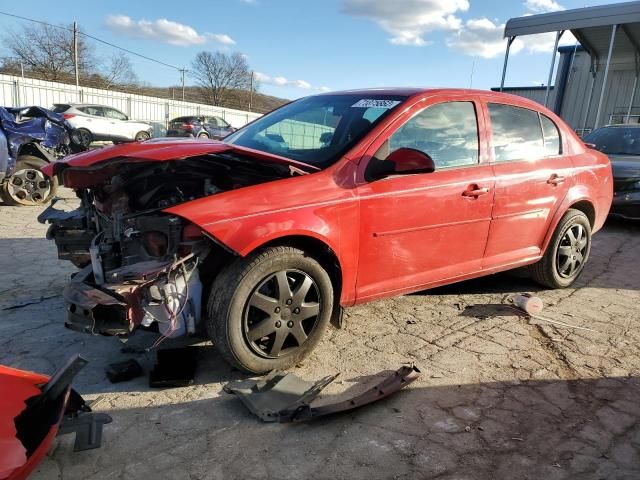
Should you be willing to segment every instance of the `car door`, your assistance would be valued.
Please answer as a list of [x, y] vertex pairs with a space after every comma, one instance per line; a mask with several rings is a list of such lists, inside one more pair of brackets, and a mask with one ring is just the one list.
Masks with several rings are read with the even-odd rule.
[[129, 140], [133, 139], [136, 132], [133, 132], [133, 125], [127, 122], [127, 117], [121, 112], [115, 109], [107, 107], [103, 107], [106, 116], [110, 124], [110, 131], [111, 135], [114, 139]]
[[104, 140], [110, 138], [110, 121], [106, 118], [102, 107], [94, 106], [84, 106], [77, 109], [83, 113], [83, 124], [76, 127], [79, 128], [87, 128], [92, 134], [94, 139], [99, 140]]
[[402, 116], [374, 142], [364, 158], [371, 157], [363, 171], [366, 180], [368, 171], [375, 171], [376, 162], [383, 162], [388, 154], [401, 147], [417, 149], [429, 155], [434, 161], [436, 168], [434, 172], [373, 179], [358, 187], [361, 217], [360, 252], [356, 293], [358, 302], [391, 294], [412, 291], [480, 270], [488, 234], [493, 200], [493, 175], [491, 167], [485, 160], [484, 138], [480, 134], [484, 129], [484, 121], [477, 103], [466, 97], [449, 101], [417, 106]]
[[553, 216], [567, 192], [573, 180], [573, 166], [570, 156], [563, 153], [560, 131], [550, 118], [534, 110], [512, 105], [497, 103], [486, 103], [484, 107], [490, 120], [492, 165], [496, 179], [494, 207], [483, 268], [492, 268], [530, 260], [540, 255], [543, 242]]

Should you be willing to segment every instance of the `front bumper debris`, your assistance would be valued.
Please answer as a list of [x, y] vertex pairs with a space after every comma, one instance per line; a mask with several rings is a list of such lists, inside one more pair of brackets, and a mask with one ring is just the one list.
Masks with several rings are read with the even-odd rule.
[[623, 192], [615, 192], [614, 195], [612, 205], [609, 214], [616, 217], [631, 220], [640, 220], [640, 191]]
[[52, 443], [55, 436], [76, 432], [74, 451], [80, 451], [100, 447], [103, 425], [111, 422], [111, 417], [103, 413], [94, 413], [84, 400], [71, 386], [73, 379], [86, 364], [86, 360], [77, 354], [50, 378], [39, 374], [0, 366], [0, 391], [3, 395], [0, 399], [0, 444], [2, 448], [0, 455], [0, 478], [10, 480], [21, 480], [26, 478], [44, 458]]
[[260, 419], [266, 422], [277, 422], [284, 423], [305, 421], [318, 417], [354, 409], [387, 397], [405, 387], [417, 379], [420, 374], [419, 369], [411, 365], [405, 365], [362, 393], [341, 400], [335, 403], [329, 403], [325, 401], [313, 403], [316, 398], [326, 386], [330, 384], [339, 375], [327, 376], [315, 383], [304, 381], [292, 373], [274, 372], [258, 381], [248, 380], [226, 385], [223, 389], [228, 393], [236, 394], [249, 410]]

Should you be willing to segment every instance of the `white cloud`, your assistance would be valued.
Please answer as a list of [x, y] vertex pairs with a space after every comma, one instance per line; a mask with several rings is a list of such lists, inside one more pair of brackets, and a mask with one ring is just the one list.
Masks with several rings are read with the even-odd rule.
[[330, 88], [326, 86], [322, 86], [317, 89], [322, 92], [327, 92], [331, 91], [331, 88]]
[[[498, 57], [504, 54], [507, 40], [503, 36], [505, 24], [498, 24], [486, 18], [468, 20], [461, 29], [447, 39], [447, 46], [453, 49], [470, 56], [475, 56], [489, 59]], [[545, 33], [518, 37], [512, 44], [509, 54], [516, 54], [522, 51], [533, 54], [537, 53], [552, 54], [555, 40], [555, 32]], [[562, 37], [559, 45], [572, 45], [576, 43], [576, 38], [567, 30]]]
[[213, 39], [219, 43], [220, 43], [224, 45], [233, 45], [236, 43], [229, 35], [225, 34], [207, 34], [206, 36]]
[[[506, 40], [503, 38], [504, 24], [499, 25], [486, 18], [468, 20], [462, 28], [452, 36], [447, 39], [447, 46], [470, 56], [478, 56], [484, 58], [494, 58], [504, 53], [506, 46]], [[520, 40], [516, 40], [512, 45], [511, 52], [516, 53], [522, 49], [524, 45]]]
[[527, 9], [531, 12], [538, 13], [543, 13], [564, 10], [564, 7], [562, 6], [554, 0], [526, 0], [524, 4]]
[[395, 45], [418, 46], [428, 45], [429, 43], [423, 36], [434, 31], [458, 30], [462, 25], [462, 21], [455, 15], [459, 12], [468, 10], [469, 6], [468, 0], [361, 0], [343, 0], [342, 12], [348, 15], [365, 18], [373, 21], [391, 35], [389, 41]]
[[267, 75], [260, 72], [254, 72], [254, 78], [259, 82], [279, 86], [289, 86], [301, 89], [308, 90], [314, 87], [308, 82], [304, 80], [290, 80], [283, 76], [278, 76], [272, 77]]
[[205, 43], [210, 39], [214, 40], [225, 45], [229, 45], [236, 44], [234, 40], [226, 34], [218, 34], [208, 33], [200, 34], [193, 28], [187, 25], [176, 22], [163, 18], [151, 21], [142, 19], [137, 21], [126, 15], [108, 15], [105, 22], [107, 27], [113, 31], [119, 33], [132, 37], [150, 39], [173, 45], [182, 46], [201, 45]]

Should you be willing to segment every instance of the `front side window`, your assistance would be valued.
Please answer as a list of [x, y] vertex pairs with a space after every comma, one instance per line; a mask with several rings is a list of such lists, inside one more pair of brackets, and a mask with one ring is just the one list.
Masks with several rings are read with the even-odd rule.
[[478, 164], [479, 152], [478, 128], [475, 108], [473, 102], [463, 102], [450, 102], [438, 104], [428, 107], [413, 117], [391, 135], [389, 139], [389, 153], [401, 148], [411, 148], [419, 150], [431, 157], [435, 163], [436, 169]]
[[369, 94], [321, 95], [309, 97], [291, 103], [257, 120], [224, 139], [224, 142], [274, 154], [323, 168], [335, 162], [404, 101], [407, 96]]
[[108, 108], [104, 108], [107, 117], [112, 119], [121, 120], [127, 120], [127, 117], [122, 113], [114, 109]]
[[494, 158], [496, 162], [502, 162], [526, 160], [533, 160], [544, 156], [544, 143], [540, 119], [537, 112], [524, 108], [501, 104], [488, 104], [493, 136]]

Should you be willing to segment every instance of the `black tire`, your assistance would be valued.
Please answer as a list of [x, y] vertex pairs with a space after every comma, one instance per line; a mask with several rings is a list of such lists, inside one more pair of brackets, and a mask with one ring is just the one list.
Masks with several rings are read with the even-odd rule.
[[72, 135], [74, 136], [74, 143], [75, 143], [83, 147], [88, 148], [94, 139], [92, 132], [85, 128], [80, 128], [75, 130], [74, 130]]
[[46, 204], [56, 194], [58, 186], [58, 181], [56, 177], [48, 177], [39, 170], [48, 164], [45, 160], [31, 155], [23, 155], [18, 158], [12, 175], [3, 182], [0, 191], [3, 200], [7, 205], [16, 206], [36, 206]]
[[[550, 288], [567, 288], [575, 282], [582, 272], [588, 260], [591, 246], [591, 225], [585, 214], [579, 210], [569, 209], [560, 221], [542, 258], [535, 264], [531, 265], [529, 269], [531, 276], [537, 283]], [[572, 237], [576, 239], [575, 244], [571, 241]], [[582, 232], [582, 236], [577, 232]]]
[[209, 134], [205, 132], [200, 132], [202, 133], [199, 133], [197, 138], [206, 138], [206, 139], [210, 138]]
[[[333, 309], [334, 296], [332, 283], [328, 274], [317, 261], [300, 250], [292, 247], [279, 246], [267, 248], [233, 262], [219, 273], [212, 285], [208, 305], [207, 331], [214, 344], [227, 362], [240, 370], [254, 374], [263, 374], [272, 370], [291, 368], [307, 356], [319, 342], [330, 320]], [[289, 286], [288, 295], [280, 288], [283, 272]], [[301, 318], [317, 309], [319, 313], [306, 319]], [[307, 276], [313, 284], [304, 291], [303, 285], [308, 285]], [[257, 334], [263, 336], [252, 339], [250, 334]], [[273, 313], [264, 313], [274, 307]], [[256, 299], [261, 307], [254, 306]], [[278, 343], [283, 347], [276, 349]], [[295, 305], [302, 305], [302, 310]]]
[[145, 131], [139, 131], [135, 136], [135, 140], [136, 142], [140, 142], [148, 140], [151, 138], [149, 132]]

